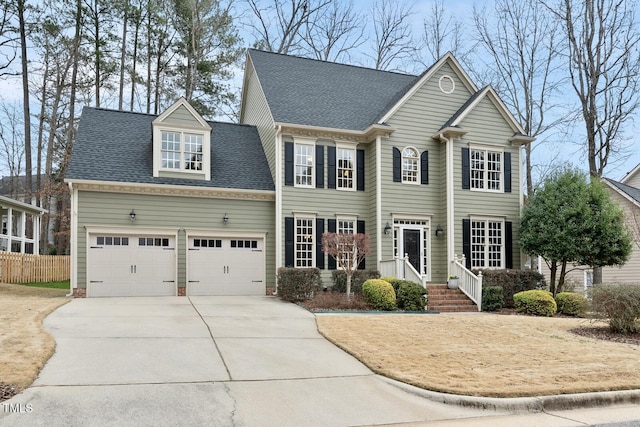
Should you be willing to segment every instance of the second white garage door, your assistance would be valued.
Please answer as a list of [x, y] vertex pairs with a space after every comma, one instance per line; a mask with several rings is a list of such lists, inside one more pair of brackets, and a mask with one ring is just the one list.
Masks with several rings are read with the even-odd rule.
[[256, 238], [202, 237], [195, 236], [188, 239], [188, 248], [187, 295], [265, 295], [265, 271], [264, 238]]

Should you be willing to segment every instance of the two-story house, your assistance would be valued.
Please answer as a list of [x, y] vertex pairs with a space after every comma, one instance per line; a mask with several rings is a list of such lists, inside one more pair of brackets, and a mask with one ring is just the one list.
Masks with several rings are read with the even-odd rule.
[[275, 287], [276, 269], [283, 266], [320, 268], [326, 286], [336, 262], [321, 251], [322, 232], [364, 232], [370, 236], [373, 250], [363, 266], [413, 278], [423, 283], [443, 283], [455, 267], [454, 257], [465, 255], [466, 268], [519, 268], [521, 260], [518, 238], [518, 222], [522, 203], [520, 145], [530, 141], [491, 87], [477, 88], [453, 56], [448, 53], [419, 77], [259, 51], [247, 51], [240, 125], [206, 122], [182, 99], [159, 116], [84, 108], [67, 180], [72, 189], [73, 211], [72, 220], [74, 275], [72, 282], [76, 295], [111, 295], [258, 294]]

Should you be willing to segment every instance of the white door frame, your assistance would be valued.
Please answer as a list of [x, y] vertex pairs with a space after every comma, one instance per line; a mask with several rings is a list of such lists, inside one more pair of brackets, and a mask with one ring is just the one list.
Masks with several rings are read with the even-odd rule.
[[[420, 262], [421, 270], [419, 272], [425, 281], [431, 281], [431, 219], [430, 217], [416, 216], [402, 216], [393, 217], [393, 222], [394, 240], [393, 251], [397, 248], [404, 248], [404, 230], [414, 230], [421, 231], [420, 248]], [[408, 222], [421, 222], [424, 224], [408, 224]], [[405, 253], [397, 253], [396, 256], [404, 257]]]

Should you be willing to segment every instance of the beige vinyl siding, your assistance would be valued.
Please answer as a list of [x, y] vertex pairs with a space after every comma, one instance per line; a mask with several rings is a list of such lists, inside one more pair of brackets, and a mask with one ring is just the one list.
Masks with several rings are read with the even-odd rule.
[[180, 106], [163, 120], [163, 124], [164, 123], [181, 126], [194, 127], [202, 127], [201, 123], [190, 113], [186, 107]]
[[275, 157], [276, 159], [275, 149], [276, 131], [273, 119], [256, 73], [251, 62], [247, 60], [247, 68], [248, 78], [247, 87], [245, 93], [244, 107], [242, 119], [242, 124], [249, 124], [253, 125], [257, 128], [270, 169], [274, 182], [275, 180]]
[[[491, 100], [484, 98], [472, 112], [462, 121], [461, 127], [469, 132], [454, 144], [454, 172], [455, 214], [455, 252], [459, 255], [463, 254], [462, 241], [462, 219], [467, 219], [472, 215], [494, 216], [513, 223], [513, 267], [517, 269], [521, 267], [519, 238], [520, 198], [520, 178], [519, 174], [520, 152], [518, 146], [512, 146], [509, 140], [514, 134], [513, 130], [496, 108]], [[475, 146], [474, 144], [496, 147], [496, 151], [502, 151], [511, 153], [512, 180], [512, 193], [462, 190], [462, 164], [461, 147]]]
[[[472, 95], [448, 64], [444, 64], [390, 119], [388, 124], [397, 130], [388, 138], [382, 138], [382, 223], [393, 222], [392, 213], [400, 213], [420, 215], [431, 215], [431, 281], [435, 283], [445, 283], [447, 273], [446, 237], [446, 148], [444, 144], [431, 138], [464, 103]], [[415, 147], [420, 153], [429, 150], [429, 185], [393, 183], [393, 169], [392, 146], [402, 151], [407, 146]], [[439, 87], [439, 78], [445, 75], [451, 76], [455, 83], [455, 91], [450, 94], [444, 94]], [[393, 257], [393, 237], [389, 236], [382, 236], [382, 259], [389, 259]], [[441, 238], [435, 238], [435, 229], [439, 223], [445, 232]]]
[[624, 184], [632, 187], [639, 188], [640, 188], [640, 170], [637, 170], [634, 174], [630, 176], [625, 180]]
[[[78, 191], [78, 229], [77, 227], [78, 245], [77, 249], [78, 255], [78, 287], [86, 288], [86, 226], [113, 227], [127, 227], [126, 233], [135, 234], [137, 228], [154, 228], [172, 230], [171, 234], [180, 229], [177, 245], [178, 265], [178, 287], [184, 287], [186, 283], [186, 252], [185, 229], [218, 230], [227, 233], [236, 231], [266, 232], [266, 271], [267, 287], [275, 286], [275, 229], [274, 201], [237, 200], [159, 195], [149, 195], [83, 191]], [[135, 221], [130, 220], [129, 213], [134, 208], [136, 213]], [[226, 212], [229, 219], [226, 226], [222, 219]]]
[[[335, 219], [341, 215], [357, 215], [357, 220], [365, 220], [365, 232], [370, 235], [375, 226], [375, 215], [370, 217], [369, 204], [369, 192], [372, 185], [365, 181], [365, 191], [351, 191], [323, 188], [303, 188], [292, 186], [284, 186], [284, 173], [283, 180], [280, 184], [282, 189], [282, 217], [294, 217], [296, 213], [308, 213], [325, 220], [325, 231], [328, 231], [327, 219]], [[336, 144], [332, 141], [319, 139], [315, 145], [324, 145], [324, 172], [325, 188], [327, 185], [327, 146]], [[333, 285], [331, 277], [332, 271], [327, 269], [327, 255], [325, 255], [325, 269], [320, 271], [324, 287]], [[370, 150], [375, 150], [375, 144], [359, 144], [356, 149], [365, 149], [365, 161]], [[366, 260], [366, 268], [376, 268], [376, 258], [373, 252]], [[365, 163], [365, 176], [369, 174], [370, 165]], [[283, 141], [292, 141], [291, 137], [285, 136]], [[283, 153], [282, 163], [284, 166], [284, 148], [280, 151]], [[284, 228], [283, 228], [282, 242], [285, 243]], [[284, 244], [282, 257], [284, 261]]]
[[374, 140], [366, 146], [365, 157], [365, 192], [368, 199], [368, 219], [364, 229], [370, 238], [371, 249], [371, 253], [367, 258], [366, 263], [366, 269], [377, 269], [377, 262], [380, 257], [377, 251], [378, 239], [384, 238], [383, 230], [385, 223], [383, 220], [381, 227], [378, 227], [377, 220], [376, 185], [377, 187], [376, 162], [376, 141]]

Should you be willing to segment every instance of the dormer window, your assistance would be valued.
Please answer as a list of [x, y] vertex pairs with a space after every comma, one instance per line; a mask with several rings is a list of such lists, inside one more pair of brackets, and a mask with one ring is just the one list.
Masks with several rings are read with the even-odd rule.
[[163, 177], [210, 180], [211, 154], [210, 142], [211, 127], [193, 108], [185, 99], [181, 98], [153, 121], [154, 177]]
[[181, 132], [161, 131], [162, 139], [162, 163], [161, 168], [166, 169], [190, 171], [201, 171], [203, 160], [203, 135]]

